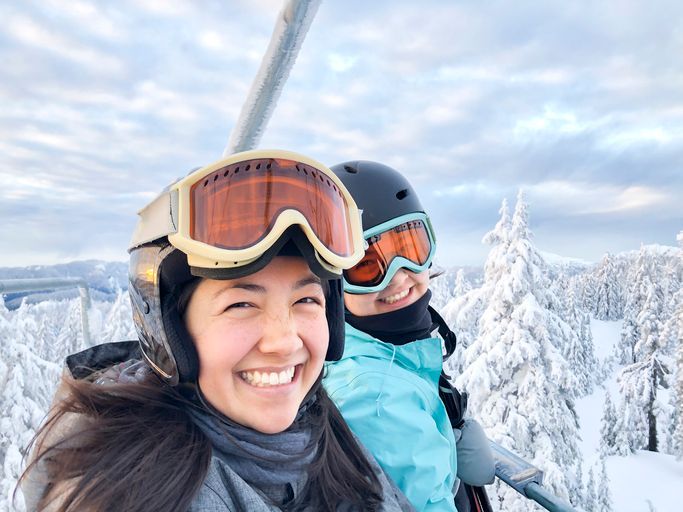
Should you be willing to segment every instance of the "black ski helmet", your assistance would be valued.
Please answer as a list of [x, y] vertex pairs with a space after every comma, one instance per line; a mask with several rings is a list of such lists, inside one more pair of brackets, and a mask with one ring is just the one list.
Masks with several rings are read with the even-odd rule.
[[[242, 267], [219, 269], [212, 269], [208, 275], [205, 269], [190, 267], [186, 254], [171, 244], [167, 236], [144, 238], [145, 234], [156, 231], [150, 227], [163, 223], [160, 219], [167, 217], [169, 205], [162, 203], [160, 208], [154, 208], [155, 200], [140, 212], [140, 220], [133, 239], [142, 241], [132, 243], [130, 248], [129, 277], [129, 292], [131, 299], [133, 318], [143, 356], [155, 372], [172, 386], [182, 382], [195, 382], [198, 376], [199, 366], [197, 352], [183, 321], [179, 307], [181, 295], [187, 292], [186, 287], [201, 277], [216, 279], [233, 279], [256, 272], [262, 268], [277, 255], [299, 255], [305, 257], [311, 268], [324, 282], [329, 338], [326, 360], [333, 361], [341, 357], [344, 347], [344, 308], [341, 276], [332, 275], [319, 262], [312, 264], [319, 256], [300, 227], [293, 224], [263, 253], [254, 261]], [[259, 158], [269, 157], [269, 150], [259, 150]], [[273, 152], [272, 158], [282, 157], [282, 152]]]
[[330, 168], [340, 179], [352, 195], [362, 213], [363, 232], [383, 223], [406, 214], [425, 211], [413, 188], [406, 178], [398, 171], [388, 166], [378, 162], [361, 160], [340, 163]]

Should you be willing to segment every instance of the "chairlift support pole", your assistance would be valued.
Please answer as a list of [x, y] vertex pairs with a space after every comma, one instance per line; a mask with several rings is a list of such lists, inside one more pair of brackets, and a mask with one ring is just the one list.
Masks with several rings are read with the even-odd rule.
[[87, 282], [81, 278], [34, 278], [30, 279], [12, 279], [0, 280], [0, 294], [30, 291], [44, 291], [69, 288], [78, 288], [79, 292], [81, 309], [81, 318], [83, 341], [86, 346], [91, 346], [88, 316], [88, 312], [91, 305], [91, 301]]
[[287, 0], [277, 17], [271, 40], [242, 108], [223, 154], [227, 156], [233, 153], [255, 148], [258, 144], [264, 129], [270, 118], [316, 12], [321, 0]]
[[496, 461], [496, 476], [508, 485], [527, 498], [534, 501], [550, 512], [576, 512], [576, 509], [566, 502], [542, 487], [543, 475], [542, 471], [520, 457], [490, 440], [491, 447]]

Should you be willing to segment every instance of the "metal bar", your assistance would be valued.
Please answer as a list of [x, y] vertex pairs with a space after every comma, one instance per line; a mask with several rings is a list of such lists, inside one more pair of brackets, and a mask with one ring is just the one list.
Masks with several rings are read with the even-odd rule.
[[278, 15], [270, 42], [235, 125], [223, 154], [227, 156], [236, 152], [251, 149], [257, 146], [263, 131], [271, 116], [303, 41], [321, 0], [288, 0]]
[[534, 501], [547, 510], [551, 512], [576, 512], [576, 509], [571, 505], [548, 491], [538, 484], [534, 482], [530, 482], [525, 489], [525, 495], [530, 499]]
[[53, 290], [57, 289], [77, 287], [88, 287], [87, 281], [81, 278], [32, 278], [30, 279], [18, 279], [0, 280], [0, 294], [27, 291]]
[[31, 279], [18, 279], [0, 280], [0, 294], [3, 294], [28, 291], [46, 291], [58, 289], [73, 288], [78, 288], [81, 308], [81, 317], [83, 341], [86, 346], [90, 346], [90, 335], [88, 313], [91, 303], [88, 285], [85, 279], [81, 278], [33, 278]]
[[543, 471], [493, 441], [489, 441], [496, 461], [496, 476], [525, 497], [534, 501], [550, 512], [577, 512], [571, 505], [542, 487], [543, 479]]

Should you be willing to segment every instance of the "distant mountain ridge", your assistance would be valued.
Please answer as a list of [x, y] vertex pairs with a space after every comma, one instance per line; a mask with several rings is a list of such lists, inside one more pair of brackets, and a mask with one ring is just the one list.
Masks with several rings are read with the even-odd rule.
[[[128, 263], [97, 260], [85, 260], [53, 265], [37, 265], [25, 267], [0, 267], [0, 280], [11, 279], [46, 278], [84, 278], [89, 286], [92, 300], [113, 301], [119, 290], [126, 290], [128, 286]], [[5, 304], [8, 309], [18, 308], [25, 296], [32, 303], [47, 300], [57, 300], [63, 298], [72, 298], [78, 296], [77, 290], [64, 289], [55, 291], [9, 293], [5, 295]]]
[[[91, 296], [94, 300], [113, 301], [119, 290], [128, 290], [128, 263], [97, 260], [84, 260], [54, 265], [38, 265], [23, 267], [0, 267], [0, 279], [10, 279], [72, 277], [84, 278], [89, 284]], [[432, 284], [436, 300], [443, 288], [444, 294], [452, 289], [457, 271], [462, 268], [465, 273], [466, 280], [474, 287], [480, 286], [483, 275], [483, 266], [455, 266], [441, 267], [437, 264], [441, 274]], [[553, 271], [572, 275], [588, 271], [597, 264], [576, 258], [569, 258], [543, 251], [542, 255]], [[31, 302], [76, 297], [78, 292], [74, 289], [49, 292], [35, 292], [13, 293], [5, 294], [5, 304], [10, 310], [19, 307], [24, 296]], [[653, 244], [643, 246], [646, 251], [668, 258], [679, 258], [681, 253], [681, 248]], [[626, 260], [635, 260], [640, 250], [635, 249], [613, 254], [616, 258]]]

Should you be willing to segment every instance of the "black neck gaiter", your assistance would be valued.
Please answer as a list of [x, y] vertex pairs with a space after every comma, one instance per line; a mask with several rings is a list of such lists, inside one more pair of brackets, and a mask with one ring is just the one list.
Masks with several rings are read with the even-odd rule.
[[414, 303], [402, 309], [382, 314], [367, 316], [356, 316], [346, 310], [345, 315], [346, 321], [352, 326], [382, 341], [396, 345], [403, 345], [413, 341], [429, 338], [434, 327], [428, 307], [432, 291], [428, 291]]

